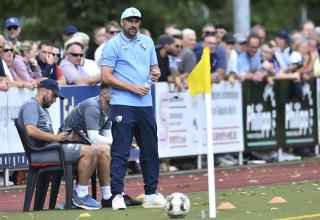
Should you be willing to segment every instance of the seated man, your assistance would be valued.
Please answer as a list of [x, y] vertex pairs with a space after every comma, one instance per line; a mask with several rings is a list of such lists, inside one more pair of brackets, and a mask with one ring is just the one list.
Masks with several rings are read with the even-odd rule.
[[[103, 147], [107, 150], [108, 154], [108, 158], [105, 160], [98, 161], [98, 175], [99, 179], [102, 198], [101, 205], [104, 207], [111, 207], [113, 198], [111, 194], [110, 187], [109, 179], [110, 173], [110, 147], [112, 143], [111, 126], [111, 122], [108, 118], [108, 111], [110, 98], [109, 93], [109, 88], [107, 84], [102, 83], [100, 87], [100, 95], [85, 100], [79, 103], [73, 110], [66, 118], [61, 127], [62, 129], [73, 128], [86, 132], [90, 140], [95, 144], [103, 145]], [[140, 201], [131, 199], [129, 196], [125, 195], [124, 197], [126, 205], [131, 206], [141, 205], [143, 203]]]
[[[72, 135], [67, 132], [61, 132], [57, 134], [54, 134], [52, 126], [52, 121], [47, 109], [55, 102], [57, 97], [62, 99], [64, 98], [60, 91], [58, 84], [55, 80], [49, 79], [41, 81], [36, 96], [25, 102], [24, 102], [19, 111], [18, 122], [23, 128], [27, 135], [29, 143], [34, 146], [43, 146], [51, 142], [57, 142], [70, 140]], [[97, 163], [103, 160], [108, 160], [109, 152], [103, 145], [94, 145], [70, 144], [62, 144], [61, 147], [63, 148], [66, 161], [77, 164], [77, 167], [79, 182], [73, 193], [73, 203], [77, 206], [86, 209], [97, 209], [101, 208], [101, 204], [89, 196], [88, 191], [88, 184], [91, 176], [96, 167]], [[34, 162], [60, 162], [59, 154], [55, 152], [40, 152], [31, 155]]]

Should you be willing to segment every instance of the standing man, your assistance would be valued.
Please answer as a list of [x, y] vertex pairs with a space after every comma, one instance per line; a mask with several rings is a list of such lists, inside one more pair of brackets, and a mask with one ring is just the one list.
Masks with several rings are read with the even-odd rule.
[[132, 7], [126, 9], [121, 16], [121, 22], [122, 32], [111, 39], [106, 45], [103, 51], [101, 64], [102, 68], [102, 81], [111, 86], [111, 98], [109, 111], [109, 115], [112, 122], [112, 130], [113, 142], [111, 148], [111, 192], [115, 196], [112, 202], [112, 206], [113, 210], [127, 209], [122, 195], [124, 188], [124, 179], [127, 167], [127, 163], [130, 153], [130, 147], [132, 143], [132, 138], [135, 137], [140, 149], [140, 161], [144, 183], [145, 196], [142, 207], [147, 208], [162, 208], [164, 204], [164, 197], [160, 194], [156, 192], [158, 184], [159, 172], [159, 161], [158, 150], [157, 129], [152, 106], [152, 99], [150, 87], [152, 82], [156, 82], [160, 76], [160, 71], [158, 66], [154, 44], [150, 37], [138, 33], [141, 21], [141, 15], [140, 11]]
[[16, 17], [11, 17], [7, 19], [6, 19], [5, 23], [6, 33], [6, 39], [12, 43], [13, 45], [18, 46], [20, 45], [20, 41], [18, 41], [18, 38], [20, 34], [21, 30], [20, 24], [20, 20]]
[[[78, 104], [66, 118], [61, 126], [62, 130], [69, 128], [76, 128], [77, 130], [81, 130], [85, 132], [93, 144], [98, 144], [103, 146], [106, 150], [108, 152], [107, 157], [101, 157], [101, 160], [98, 161], [97, 168], [102, 198], [101, 205], [104, 207], [112, 207], [112, 201], [113, 197], [111, 194], [109, 181], [110, 171], [110, 147], [112, 143], [111, 126], [111, 122], [108, 118], [109, 103], [110, 99], [109, 92], [109, 86], [104, 83], [100, 84], [100, 94], [94, 97], [86, 99]], [[141, 205], [142, 201], [131, 199], [128, 195], [124, 195], [125, 204], [129, 206], [134, 206]]]

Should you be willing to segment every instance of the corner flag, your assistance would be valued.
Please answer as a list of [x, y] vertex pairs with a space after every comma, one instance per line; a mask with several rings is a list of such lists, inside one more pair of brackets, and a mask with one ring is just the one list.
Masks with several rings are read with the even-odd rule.
[[189, 75], [187, 80], [190, 93], [191, 96], [195, 95], [199, 93], [211, 93], [211, 77], [210, 68], [211, 70], [210, 63], [210, 55], [209, 48], [205, 47], [202, 54], [200, 61], [198, 63]]
[[204, 93], [205, 95], [206, 122], [207, 127], [206, 131], [207, 137], [207, 150], [208, 148], [207, 156], [208, 178], [209, 203], [209, 218], [216, 218], [216, 203], [215, 186], [215, 182], [213, 150], [213, 145], [212, 122], [212, 109], [211, 86], [211, 76], [210, 55], [209, 48], [205, 47], [200, 60], [194, 69], [193, 69], [188, 78], [188, 83], [190, 94], [191, 96], [195, 95], [199, 93]]

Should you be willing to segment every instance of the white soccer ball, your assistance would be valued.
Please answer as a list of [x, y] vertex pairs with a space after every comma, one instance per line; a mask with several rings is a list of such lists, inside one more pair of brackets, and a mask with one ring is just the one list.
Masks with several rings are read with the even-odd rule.
[[177, 192], [175, 193], [173, 193], [166, 198], [164, 209], [168, 216], [172, 218], [182, 218], [186, 216], [190, 210], [190, 201], [188, 197], [185, 194]]

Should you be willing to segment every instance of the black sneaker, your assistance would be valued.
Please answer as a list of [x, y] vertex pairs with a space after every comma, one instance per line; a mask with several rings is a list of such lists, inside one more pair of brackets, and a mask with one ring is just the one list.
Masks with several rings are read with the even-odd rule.
[[[142, 201], [133, 199], [129, 196], [127, 195], [123, 195], [123, 196], [126, 206], [138, 206], [142, 204]], [[101, 202], [102, 207], [112, 207], [112, 201], [114, 197], [112, 196], [107, 200], [102, 199]]]
[[110, 198], [106, 200], [104, 199], [101, 200], [101, 203], [102, 207], [112, 207], [112, 203], [113, 197], [112, 195]]
[[129, 196], [127, 195], [123, 195], [123, 196], [126, 206], [138, 206], [142, 204], [142, 201], [133, 199]]

